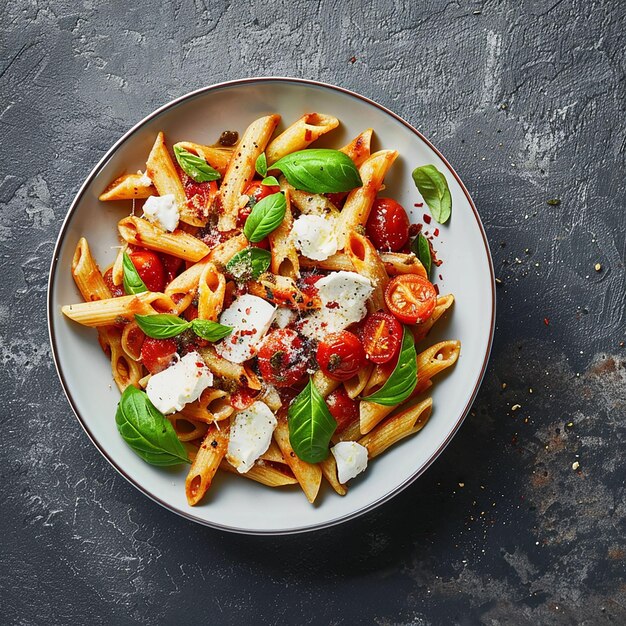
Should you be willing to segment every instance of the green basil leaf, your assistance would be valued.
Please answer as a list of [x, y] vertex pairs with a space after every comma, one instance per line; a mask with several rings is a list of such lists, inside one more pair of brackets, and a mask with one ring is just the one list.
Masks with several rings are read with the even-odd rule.
[[125, 293], [129, 295], [133, 295], [149, 291], [141, 278], [130, 257], [125, 251], [123, 254], [123, 285]]
[[428, 239], [420, 232], [411, 244], [411, 249], [419, 259], [424, 267], [428, 276], [430, 275], [432, 264], [432, 258], [430, 246]]
[[232, 332], [233, 328], [229, 326], [223, 325], [211, 320], [195, 318], [191, 323], [191, 327], [195, 334], [208, 341], [215, 342], [227, 336]]
[[249, 242], [258, 243], [277, 228], [283, 221], [286, 211], [286, 200], [284, 194], [278, 192], [268, 196], [257, 202], [245, 222], [243, 231]]
[[149, 399], [146, 393], [130, 384], [123, 393], [118, 405], [115, 418], [118, 430], [121, 436], [137, 455], [150, 464], [161, 466], [175, 465], [183, 462], [190, 463], [188, 455], [184, 447], [177, 437], [173, 427], [168, 419], [156, 409]]
[[293, 401], [289, 407], [288, 413], [289, 438], [292, 447], [297, 456], [302, 460], [309, 463], [317, 463], [323, 461], [329, 455], [329, 444], [332, 436], [337, 426], [337, 422], [332, 416], [324, 399], [311, 380], [305, 388]]
[[198, 183], [218, 180], [222, 177], [219, 172], [209, 165], [206, 160], [190, 152], [179, 146], [174, 146], [174, 152], [178, 163], [185, 173]]
[[264, 152], [257, 157], [255, 164], [255, 169], [259, 176], [263, 177], [267, 176], [267, 160]]
[[277, 186], [279, 185], [279, 181], [273, 176], [268, 176], [261, 181], [261, 184], [267, 186]]
[[341, 151], [329, 149], [307, 149], [286, 155], [273, 164], [270, 169], [277, 169], [283, 173], [290, 184], [297, 189], [317, 194], [342, 192], [349, 191], [356, 187], [362, 187], [362, 182], [358, 170], [353, 161]]
[[452, 203], [452, 199], [446, 178], [434, 165], [427, 165], [413, 169], [412, 176], [415, 184], [429, 208], [434, 219], [441, 224], [447, 222], [451, 215]]
[[149, 337], [157, 339], [165, 339], [177, 336], [190, 327], [191, 323], [186, 321], [175, 315], [171, 314], [165, 314], [145, 315], [135, 314], [135, 320], [140, 329]]
[[411, 395], [417, 384], [418, 377], [417, 364], [417, 356], [412, 332], [404, 326], [401, 350], [397, 364], [390, 376], [383, 386], [375, 393], [362, 399], [366, 401], [373, 402], [387, 406], [394, 406], [399, 404], [405, 400]]
[[259, 248], [247, 248], [234, 255], [226, 265], [227, 271], [239, 282], [246, 282], [250, 280], [255, 280], [270, 267], [271, 260], [271, 253], [267, 250]]

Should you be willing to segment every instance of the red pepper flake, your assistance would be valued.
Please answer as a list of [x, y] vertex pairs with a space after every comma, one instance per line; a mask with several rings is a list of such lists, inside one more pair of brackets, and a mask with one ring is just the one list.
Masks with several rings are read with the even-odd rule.
[[440, 291], [439, 293], [439, 286], [437, 284], [433, 284], [434, 289], [437, 295], [439, 295]]
[[423, 214], [423, 220], [426, 224], [430, 224], [431, 222], [431, 216], [427, 214]]
[[198, 368], [202, 368], [206, 365], [202, 362], [196, 362], [195, 364]]
[[547, 318], [544, 318], [544, 324], [547, 326], [549, 326], [549, 318], [545, 317]]
[[419, 208], [423, 207], [424, 203], [416, 203], [413, 205], [417, 208]]
[[245, 313], [248, 315], [252, 314], [251, 313], [251, 307], [249, 307], [245, 309]]
[[330, 302], [325, 305], [327, 309], [336, 309], [340, 307], [340, 304], [337, 302]]
[[410, 237], [414, 237], [419, 233], [421, 229], [421, 225], [413, 224], [412, 223], [409, 227], [409, 235]]
[[357, 58], [354, 56], [352, 56], [349, 60], [350, 63], [353, 64], [357, 61]]
[[436, 227], [433, 234], [435, 237], [439, 236], [439, 229], [437, 228]]
[[247, 336], [254, 335], [256, 331], [253, 329], [242, 329], [239, 334], [241, 335], [239, 336]]

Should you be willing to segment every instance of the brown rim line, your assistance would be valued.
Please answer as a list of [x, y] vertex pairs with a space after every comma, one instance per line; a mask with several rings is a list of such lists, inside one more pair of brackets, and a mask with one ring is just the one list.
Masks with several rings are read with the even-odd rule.
[[[131, 128], [111, 147], [92, 170], [78, 191], [63, 222], [55, 246], [50, 268], [47, 298], [47, 312], [49, 336], [54, 364], [66, 397], [77, 419], [92, 442], [108, 462], [131, 484], [145, 495], [168, 510], [197, 523], [219, 530], [248, 535], [286, 535], [322, 530], [359, 517], [373, 510], [404, 490], [425, 472], [440, 455], [458, 431], [473, 404], [483, 379], [488, 363], [494, 338], [496, 305], [495, 296], [495, 276], [492, 259], [484, 227], [471, 196], [460, 178], [448, 161], [434, 145], [419, 131], [391, 110], [364, 96], [344, 88], [313, 80], [284, 77], [259, 77], [222, 82], [193, 91], [169, 102], [151, 113]], [[227, 526], [205, 520], [173, 506], [147, 490], [132, 478], [110, 458], [105, 449], [99, 445], [79, 413], [58, 361], [52, 309], [52, 289], [55, 282], [60, 248], [73, 214], [87, 188], [114, 153], [144, 124], [166, 111], [184, 102], [209, 92], [241, 85], [269, 82], [279, 82], [319, 87], [342, 93], [365, 102], [377, 108], [405, 126], [437, 154], [454, 177], [465, 195], [474, 215], [482, 237], [488, 261], [491, 281], [491, 314], [489, 338], [479, 376], [465, 408], [444, 441], [428, 460], [401, 484], [377, 500], [353, 512], [326, 522], [295, 528], [268, 530], [256, 530]]]

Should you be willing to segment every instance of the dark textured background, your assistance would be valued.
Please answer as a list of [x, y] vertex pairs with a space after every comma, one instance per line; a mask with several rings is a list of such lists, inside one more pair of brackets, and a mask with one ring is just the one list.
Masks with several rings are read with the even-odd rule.
[[[626, 5], [618, 0], [335, 2], [112, 1], [0, 1], [0, 189], [2, 416], [0, 451], [2, 521], [0, 621], [23, 624], [261, 624], [626, 624], [624, 464], [626, 381], [624, 335], [626, 195], [625, 56]], [[46, 278], [54, 241], [71, 199], [90, 169], [121, 134], [156, 107], [188, 91], [214, 82], [255, 75], [290, 75], [321, 80], [354, 89], [386, 105], [422, 130], [448, 157], [473, 194], [490, 238], [498, 279], [498, 327], [491, 365], [472, 414], [445, 453], [415, 485], [369, 516], [325, 532], [284, 538], [234, 537], [189, 523], [153, 504], [116, 474], [83, 433], [65, 400], [52, 365], [45, 318]]]

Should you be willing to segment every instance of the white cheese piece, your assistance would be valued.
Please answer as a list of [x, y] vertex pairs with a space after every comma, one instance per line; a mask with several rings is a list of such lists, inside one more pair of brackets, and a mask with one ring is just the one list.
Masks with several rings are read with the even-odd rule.
[[324, 217], [317, 215], [302, 215], [294, 221], [291, 232], [291, 236], [297, 249], [307, 258], [320, 261], [325, 260], [337, 252], [339, 244], [337, 236], [336, 219], [329, 217]]
[[235, 467], [239, 473], [244, 473], [250, 470], [258, 458], [269, 448], [274, 430], [277, 424], [276, 417], [264, 402], [256, 401], [246, 409], [237, 413], [231, 423], [228, 448], [226, 457], [229, 463]]
[[340, 331], [361, 320], [367, 313], [366, 303], [374, 290], [369, 279], [354, 272], [340, 271], [333, 272], [315, 283], [321, 302], [321, 308], [303, 321], [301, 331], [310, 338], [322, 339], [326, 334]]
[[143, 205], [144, 217], [148, 220], [164, 230], [171, 232], [175, 230], [178, 225], [179, 217], [179, 210], [173, 194], [169, 194], [162, 196], [149, 196]]
[[154, 183], [148, 175], [147, 172], [143, 173], [140, 170], [136, 173], [140, 175], [140, 177], [138, 181], [139, 184], [147, 186], [150, 186]]
[[349, 480], [353, 478], [366, 469], [368, 460], [368, 453], [365, 447], [356, 442], [348, 441], [338, 443], [330, 449], [336, 461], [338, 473], [338, 479], [341, 484], [345, 484]]
[[197, 400], [203, 391], [213, 384], [213, 374], [206, 366], [200, 354], [194, 351], [187, 354], [181, 358], [177, 362], [161, 372], [151, 376], [146, 388], [146, 392], [153, 405], [162, 413], [166, 415], [182, 410], [184, 405]]
[[279, 328], [284, 329], [297, 319], [297, 312], [285, 307], [278, 307], [275, 314], [274, 320], [274, 324]]
[[221, 324], [233, 327], [231, 334], [215, 345], [216, 352], [224, 358], [234, 363], [242, 363], [255, 355], [259, 344], [270, 327], [276, 310], [274, 306], [261, 298], [248, 294], [240, 296], [226, 309], [222, 313], [219, 320]]

